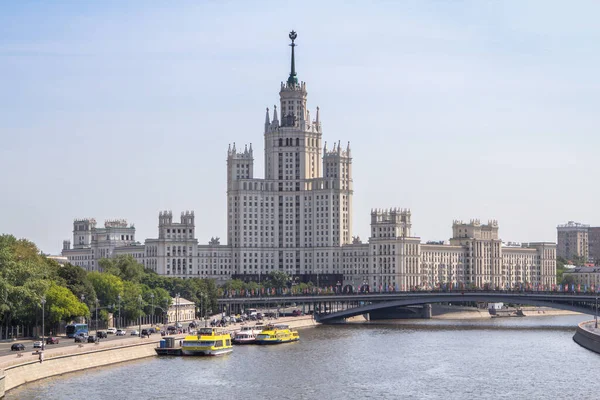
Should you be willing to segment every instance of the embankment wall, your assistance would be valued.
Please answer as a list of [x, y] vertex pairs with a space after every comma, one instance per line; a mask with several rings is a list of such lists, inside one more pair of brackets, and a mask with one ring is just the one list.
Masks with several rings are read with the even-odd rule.
[[583, 347], [587, 349], [595, 352], [600, 354], [600, 329], [594, 327], [594, 321], [585, 321], [580, 323], [573, 338], [574, 341]]

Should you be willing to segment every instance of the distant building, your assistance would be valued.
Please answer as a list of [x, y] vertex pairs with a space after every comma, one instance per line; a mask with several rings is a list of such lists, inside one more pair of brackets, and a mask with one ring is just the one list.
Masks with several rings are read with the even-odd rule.
[[578, 223], [570, 220], [567, 224], [557, 226], [557, 256], [569, 260], [574, 258], [578, 258], [583, 260], [587, 260], [589, 255], [588, 240], [588, 233], [589, 225]]
[[600, 284], [600, 267], [590, 267], [580, 266], [570, 269], [566, 270], [563, 274], [563, 279], [569, 276], [573, 278], [574, 284], [583, 286], [586, 285], [589, 289], [593, 285], [596, 290]]
[[[129, 225], [125, 219], [109, 220], [105, 221], [103, 229], [96, 227], [96, 220], [92, 218], [76, 219], [73, 224], [73, 248], [69, 240], [63, 241], [63, 245], [62, 256], [67, 257], [70, 263], [76, 265], [80, 266], [88, 270], [98, 270], [98, 260], [113, 257], [116, 249], [120, 247], [127, 247], [132, 251], [137, 244], [135, 241], [135, 226]], [[123, 253], [121, 250], [116, 253]]]
[[479, 220], [454, 221], [451, 241], [422, 244], [420, 238], [412, 236], [411, 210], [399, 208], [370, 210], [371, 226], [370, 237], [364, 243], [353, 235], [353, 160], [350, 146], [335, 142], [329, 146], [324, 141], [319, 107], [311, 119], [307, 101], [307, 83], [298, 80], [295, 68], [294, 43], [297, 34], [291, 32], [292, 45], [291, 70], [288, 79], [279, 85], [279, 107], [266, 111], [263, 136], [265, 178], [254, 176], [254, 153], [252, 144], [237, 148], [234, 142], [227, 150], [227, 243], [221, 244], [219, 238], [212, 238], [208, 244], [201, 245], [196, 238], [194, 211], [181, 213], [180, 222], [174, 222], [171, 211], [159, 212], [158, 237], [146, 239], [144, 246], [135, 242], [133, 226], [108, 220], [103, 229], [96, 229], [94, 220], [75, 220], [72, 247], [66, 240], [62, 252], [72, 263], [95, 271], [101, 258], [129, 254], [160, 275], [188, 278], [194, 277], [215, 279], [218, 284], [235, 277], [259, 280], [273, 271], [282, 271], [293, 277], [291, 284], [309, 279], [315, 284], [333, 286], [350, 285], [355, 288], [365, 285], [378, 290], [405, 290], [446, 285], [489, 285], [502, 288], [519, 284], [543, 285], [548, 287], [556, 282], [556, 245], [552, 243], [533, 243], [504, 247], [498, 233], [498, 222], [481, 224]]
[[597, 265], [600, 263], [600, 227], [588, 227], [588, 261]]
[[196, 307], [195, 303], [181, 297], [173, 297], [169, 308], [167, 312], [167, 324], [174, 324], [177, 322], [186, 323], [195, 320], [196, 314]]

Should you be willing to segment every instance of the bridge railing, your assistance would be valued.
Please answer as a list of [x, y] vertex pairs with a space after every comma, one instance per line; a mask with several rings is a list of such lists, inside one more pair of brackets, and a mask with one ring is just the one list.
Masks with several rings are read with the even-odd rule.
[[438, 293], [488, 293], [533, 294], [554, 295], [558, 296], [565, 295], [593, 295], [600, 296], [600, 287], [596, 290], [581, 290], [576, 288], [573, 290], [560, 290], [556, 289], [550, 290], [536, 290], [535, 288], [527, 289], [483, 289], [479, 288], [461, 289], [452, 288], [440, 289], [418, 289], [401, 291], [393, 290], [371, 290], [351, 291], [322, 288], [315, 288], [309, 291], [295, 292], [290, 290], [270, 289], [262, 291], [253, 291], [237, 290], [224, 291], [219, 297], [220, 299], [237, 298], [255, 298], [260, 299], [272, 297], [306, 297], [308, 298], [318, 296], [357, 296], [374, 294], [383, 295], [415, 294]]

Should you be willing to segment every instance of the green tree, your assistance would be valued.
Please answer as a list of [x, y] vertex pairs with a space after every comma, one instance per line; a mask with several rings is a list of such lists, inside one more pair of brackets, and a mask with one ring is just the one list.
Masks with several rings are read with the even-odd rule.
[[88, 273], [88, 278], [93, 287], [101, 306], [107, 306], [111, 304], [115, 304], [119, 303], [118, 296], [123, 294], [123, 281], [115, 275], [93, 271], [93, 272]]
[[288, 281], [289, 281], [289, 277], [287, 273], [280, 271], [273, 271], [269, 273], [268, 278], [268, 285], [275, 288], [280, 288], [287, 287]]
[[83, 303], [67, 288], [59, 286], [55, 283], [52, 283], [46, 294], [46, 298], [48, 310], [48, 322], [56, 324], [62, 321], [67, 321], [67, 322], [76, 317], [89, 316], [90, 314], [88, 307]]

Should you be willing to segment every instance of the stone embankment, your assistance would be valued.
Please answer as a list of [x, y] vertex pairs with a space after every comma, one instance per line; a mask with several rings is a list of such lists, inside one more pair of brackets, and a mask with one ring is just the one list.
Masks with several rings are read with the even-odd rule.
[[[115, 340], [105, 341], [98, 344], [84, 344], [57, 348], [53, 348], [49, 344], [44, 352], [44, 360], [40, 364], [38, 352], [22, 352], [20, 358], [16, 353], [0, 357], [0, 368], [3, 372], [0, 376], [0, 398], [4, 396], [5, 392], [27, 383], [46, 378], [72, 372], [155, 356], [154, 348], [158, 346], [161, 336], [155, 334], [149, 338]], [[299, 317], [286, 317], [264, 322], [283, 323], [295, 329], [310, 327], [318, 325], [311, 316], [303, 316]], [[225, 330], [231, 332], [240, 329], [240, 324], [228, 326]], [[184, 335], [177, 335], [176, 340], [183, 339]]]
[[[451, 320], [462, 319], [460, 320], [469, 319], [487, 319], [492, 318], [487, 309], [481, 309], [462, 307], [455, 308], [449, 306], [444, 308], [440, 307], [434, 309], [433, 319], [446, 319]], [[572, 315], [578, 315], [578, 313], [571, 311], [550, 308], [548, 307], [520, 307], [525, 317], [549, 316]]]
[[594, 320], [590, 321], [585, 321], [580, 323], [573, 338], [574, 341], [583, 347], [587, 349], [600, 354], [600, 328], [597, 328]]

